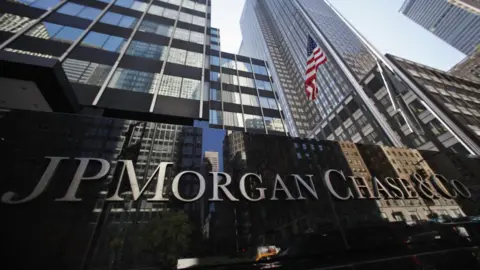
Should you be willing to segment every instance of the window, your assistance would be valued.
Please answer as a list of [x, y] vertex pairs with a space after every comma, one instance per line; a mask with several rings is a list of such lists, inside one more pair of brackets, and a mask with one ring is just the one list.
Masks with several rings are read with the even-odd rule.
[[139, 28], [139, 31], [157, 34], [160, 35], [170, 37], [173, 31], [173, 29], [171, 26], [158, 23], [146, 20], [143, 20]]
[[188, 41], [189, 41], [189, 39], [190, 31], [185, 29], [179, 28], [177, 27], [175, 30], [174, 34], [174, 38], [177, 39]]
[[405, 125], [407, 124], [404, 117], [403, 117], [401, 113], [396, 113], [398, 114], [393, 115], [393, 117], [397, 123], [401, 126]]
[[402, 213], [400, 212], [396, 212], [392, 213], [393, 218], [397, 221], [402, 222], [400, 221], [404, 221], [404, 217]]
[[168, 60], [166, 61], [179, 64], [185, 64], [186, 57], [187, 53], [187, 51], [185, 50], [174, 48], [170, 48], [170, 50], [168, 56]]
[[183, 78], [182, 83], [181, 93], [180, 97], [183, 98], [196, 100], [200, 100], [201, 82], [202, 81], [187, 78]]
[[159, 95], [169, 96], [176, 97], [180, 97], [181, 86], [182, 82], [182, 78], [180, 77], [173, 76], [167, 75], [163, 75], [162, 81], [160, 87]]
[[282, 132], [284, 132], [284, 129], [282, 121], [280, 118], [266, 117], [265, 118], [265, 123], [267, 130]]
[[112, 12], [108, 12], [101, 18], [100, 22], [104, 23], [118, 26], [128, 28], [133, 28], [135, 25], [137, 19], [136, 18]]
[[371, 143], [375, 143], [376, 142], [375, 140], [377, 136], [377, 133], [374, 131], [371, 132], [367, 135], [365, 137], [366, 141]]
[[253, 88], [255, 87], [254, 80], [250, 78], [239, 76], [239, 84], [240, 86]]
[[204, 35], [203, 33], [195, 32], [196, 31], [191, 31], [190, 34], [190, 41], [195, 43], [204, 44], [205, 40]]
[[85, 61], [68, 58], [62, 63], [62, 65], [66, 75], [70, 82], [75, 83], [79, 83], [100, 86], [105, 82], [106, 78], [112, 67], [105, 65], [92, 62]]
[[[61, 0], [38, 0], [36, 1], [26, 1], [28, 2], [24, 4], [26, 4], [36, 8], [45, 9], [49, 9], [53, 7], [58, 4]], [[29, 2], [31, 3], [28, 3]]]
[[216, 89], [211, 88], [210, 91], [210, 99], [212, 100], [221, 101], [221, 91]]
[[223, 124], [222, 117], [222, 111], [210, 110], [210, 117], [209, 117], [211, 125], [212, 124], [221, 125]]
[[163, 12], [163, 17], [164, 17], [176, 20], [178, 13], [178, 11], [170, 9], [165, 9], [164, 14]]
[[440, 135], [448, 131], [447, 130], [437, 119], [436, 119], [434, 119], [428, 123], [427, 124], [431, 131], [436, 135]]
[[205, 18], [204, 17], [194, 16], [193, 17], [192, 24], [193, 22], [193, 24], [201, 26], [205, 26], [206, 24]]
[[210, 71], [210, 81], [219, 81], [219, 78], [220, 74], [216, 72], [212, 71]]
[[272, 89], [270, 82], [266, 81], [259, 80], [255, 80], [255, 83], [258, 89], [266, 90], [271, 91]]
[[236, 65], [235, 60], [231, 59], [222, 58], [221, 61], [221, 66], [225, 68], [227, 68], [236, 69]]
[[85, 7], [85, 6], [73, 3], [67, 3], [60, 7], [57, 12], [60, 13], [73, 16], [77, 16]]
[[126, 40], [122, 37], [112, 36], [92, 31], [87, 34], [87, 36], [82, 40], [82, 44], [88, 46], [92, 46], [96, 48], [100, 48], [106, 50], [115, 52], [119, 52]]
[[182, 6], [190, 9], [194, 9], [195, 5], [195, 2], [188, 0], [184, 0], [182, 4]]
[[223, 111], [223, 115], [224, 125], [229, 126], [240, 127], [244, 127], [244, 123], [242, 113], [224, 112]]
[[201, 12], [206, 12], [206, 5], [196, 2], [195, 5], [194, 9]]
[[238, 77], [235, 75], [228, 74], [222, 73], [221, 75], [221, 79], [222, 83], [237, 85], [238, 85]]
[[26, 33], [26, 35], [38, 38], [49, 39], [55, 40], [63, 42], [70, 43], [74, 41], [81, 35], [84, 30], [76, 28], [55, 24], [46, 22], [42, 22], [34, 27]]
[[148, 13], [159, 16], [161, 16], [164, 11], [164, 8], [156, 5], [150, 5], [152, 6], [148, 9]]
[[210, 46], [212, 50], [220, 51], [220, 46], [218, 45], [211, 44], [211, 46]]
[[192, 23], [193, 17], [193, 15], [181, 12], [180, 15], [179, 20], [187, 23]]
[[263, 129], [265, 128], [262, 116], [245, 114], [244, 116], [245, 120], [245, 127], [247, 127], [247, 129]]
[[410, 103], [409, 106], [413, 111], [417, 113], [421, 113], [425, 111], [425, 107], [422, 105], [418, 99], [416, 99]]
[[250, 63], [247, 63], [238, 61], [237, 64], [238, 70], [244, 71], [247, 72], [253, 72], [252, 68]]
[[214, 65], [219, 66], [220, 65], [220, 61], [218, 57], [214, 56], [210, 56], [210, 59], [211, 65]]
[[125, 53], [129, 55], [142, 57], [164, 61], [165, 59], [165, 47], [161, 45], [153, 44], [135, 40], [133, 40]]
[[78, 17], [79, 17], [90, 20], [94, 20], [101, 12], [101, 10], [94, 8], [89, 7], [85, 7], [78, 15]]
[[253, 67], [254, 73], [255, 73], [268, 76], [267, 70], [266, 67], [257, 65], [254, 64]]
[[278, 110], [277, 101], [276, 103], [275, 99], [269, 98], [267, 98], [269, 104], [269, 108], [272, 109]]
[[247, 94], [243, 94], [242, 92], [241, 97], [243, 105], [251, 106], [255, 106], [258, 107], [259, 105], [259, 104], [257, 96]]
[[146, 11], [148, 7], [148, 3], [138, 1], [134, 1], [134, 2], [130, 8], [138, 11], [142, 12]]
[[264, 97], [260, 97], [260, 101], [261, 107], [266, 108], [270, 108], [270, 107], [269, 103], [268, 98]]
[[222, 92], [222, 98], [223, 102], [233, 103], [237, 104], [241, 104], [241, 100], [240, 93], [235, 92], [223, 91]]
[[213, 28], [211, 30], [210, 28], [210, 33], [216, 35], [218, 35], [218, 30]]
[[158, 84], [159, 73], [152, 73], [122, 68], [117, 68], [108, 86], [114, 88], [139, 92], [150, 93], [154, 92], [153, 87]]
[[189, 66], [201, 68], [202, 67], [203, 55], [204, 54], [189, 51], [187, 52], [186, 65], [188, 65]]

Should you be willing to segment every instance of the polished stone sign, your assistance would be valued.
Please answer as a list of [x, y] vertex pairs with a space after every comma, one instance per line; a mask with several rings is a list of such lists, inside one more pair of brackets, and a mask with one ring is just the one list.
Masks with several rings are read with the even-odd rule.
[[[346, 176], [342, 170], [329, 169], [323, 174], [323, 181], [331, 195], [340, 200], [357, 199], [415, 199], [421, 197], [435, 200], [441, 196], [450, 199], [459, 197], [470, 198], [471, 194], [467, 187], [457, 180], [447, 180], [444, 176], [437, 174], [432, 175], [429, 179], [424, 179], [417, 173], [411, 174], [411, 181], [400, 178], [387, 177], [381, 180], [375, 177], [369, 182], [363, 177]], [[266, 187], [257, 187], [255, 192], [259, 195], [253, 197], [246, 189], [249, 181], [255, 181], [262, 185], [262, 175], [254, 173], [244, 173], [238, 182], [241, 197], [235, 197], [229, 189], [233, 179], [229, 174], [222, 172], [209, 172], [213, 177], [212, 196], [208, 201], [224, 201], [219, 196], [220, 189], [229, 201], [238, 201], [242, 199], [250, 201], [271, 200], [279, 200], [276, 192], [283, 192], [286, 200], [305, 200], [302, 191], [309, 193], [313, 198], [318, 199], [318, 195], [313, 180], [314, 175], [309, 175], [289, 174], [295, 183], [298, 196], [294, 197], [286, 185], [284, 180], [280, 175], [276, 174], [271, 197], [266, 198]], [[164, 194], [166, 168], [175, 164], [171, 162], [161, 162], [141, 189], [137, 178], [132, 160], [117, 160], [121, 167], [120, 179], [123, 179], [125, 172], [129, 182], [134, 201], [138, 200], [146, 190], [157, 174], [157, 181], [154, 196], [146, 199], [147, 201], [154, 202], [170, 201]], [[94, 158], [74, 158], [79, 161], [78, 167], [64, 196], [54, 200], [59, 201], [75, 202], [83, 200], [75, 195], [82, 181], [102, 180], [110, 170], [110, 162], [104, 159]], [[186, 171], [179, 172], [173, 179], [171, 189], [173, 196], [178, 200], [185, 202], [194, 202], [203, 197], [206, 189], [206, 181], [204, 175], [196, 171]], [[2, 195], [1, 201], [6, 204], [19, 204], [28, 202], [40, 196], [48, 186], [56, 170], [63, 160], [68, 160], [68, 157], [60, 157], [48, 156], [49, 164], [35, 188], [27, 197], [20, 198], [12, 191], [7, 192]], [[183, 175], [195, 175], [199, 185], [198, 193], [192, 198], [186, 198], [180, 194], [179, 187]], [[336, 175], [338, 179], [348, 182], [349, 187], [342, 191], [336, 190], [332, 184], [332, 175]], [[101, 164], [99, 171], [93, 176], [85, 176], [88, 165], [93, 161]], [[123, 181], [119, 181], [115, 193], [105, 200], [115, 202], [126, 200], [118, 192]], [[225, 179], [225, 183], [221, 183], [221, 179]]]

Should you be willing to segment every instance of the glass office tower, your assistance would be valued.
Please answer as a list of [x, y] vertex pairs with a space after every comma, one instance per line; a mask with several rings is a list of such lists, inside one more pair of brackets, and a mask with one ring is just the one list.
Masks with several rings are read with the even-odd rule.
[[[172, 0], [132, 0], [70, 1], [50, 0], [20, 1], [16, 0], [0, 2], [0, 61], [5, 68], [0, 73], [1, 84], [9, 86], [0, 95], [2, 106], [7, 108], [80, 113], [139, 120], [152, 120], [177, 124], [193, 125], [193, 120], [209, 120], [213, 127], [247, 130], [254, 132], [286, 134], [287, 129], [283, 126], [283, 116], [279, 106], [266, 61], [220, 52], [219, 30], [210, 27], [210, 1]], [[18, 91], [27, 91], [18, 96]]]
[[[267, 59], [275, 66], [274, 79], [282, 90], [280, 95], [282, 104], [286, 112], [286, 120], [294, 136], [306, 137], [310, 131], [314, 129], [316, 124], [326, 118], [329, 113], [341, 102], [352, 89], [337, 64], [333, 61], [329, 61], [319, 68], [318, 76], [326, 79], [318, 79], [320, 89], [318, 99], [312, 102], [306, 100], [303, 88], [307, 56], [306, 52], [307, 34], [315, 34], [305, 15], [301, 13], [294, 1], [261, 1], [254, 0], [247, 1], [241, 19], [241, 26], [244, 39], [239, 53]], [[375, 61], [369, 56], [368, 52], [359, 41], [323, 1], [299, 1], [304, 5], [308, 5], [313, 19], [329, 38], [339, 52], [349, 64], [357, 79], [361, 78], [375, 65]], [[320, 46], [325, 50], [324, 46], [316, 39]]]
[[468, 10], [461, 7], [454, 1], [442, 0], [438, 1], [420, 0], [406, 0], [399, 11], [419, 25], [429, 31], [460, 51], [467, 55], [475, 51], [480, 39], [480, 16], [472, 10]]
[[[325, 1], [302, 0], [288, 1], [251, 0], [246, 2], [241, 21], [242, 31], [244, 40], [240, 52], [259, 56], [263, 53], [270, 58], [275, 70], [272, 74], [275, 81], [279, 82], [280, 91], [285, 109], [286, 122], [295, 127], [300, 137], [382, 144], [423, 149], [448, 149], [455, 152], [478, 154], [480, 150], [478, 139], [465, 121], [457, 121], [457, 115], [434, 99], [422, 85], [408, 76], [409, 69], [399, 69], [394, 63], [394, 59], [380, 54]], [[308, 34], [312, 35], [327, 56], [328, 61], [317, 70], [317, 83], [319, 87], [319, 96], [314, 102], [306, 100], [304, 89], [304, 73], [306, 62], [306, 38]], [[425, 131], [418, 111], [410, 106], [411, 97], [425, 103], [425, 107], [453, 141], [447, 144], [439, 143], [436, 135]], [[374, 97], [380, 89], [383, 100]], [[469, 80], [466, 85], [474, 85]], [[447, 91], [456, 91], [447, 87]], [[478, 91], [472, 90], [474, 96]]]

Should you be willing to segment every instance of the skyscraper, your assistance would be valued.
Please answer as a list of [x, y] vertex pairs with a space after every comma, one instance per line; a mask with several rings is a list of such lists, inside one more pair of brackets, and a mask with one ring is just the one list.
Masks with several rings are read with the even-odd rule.
[[218, 172], [219, 170], [219, 153], [214, 151], [205, 151], [205, 158], [209, 161], [212, 166], [212, 171], [214, 172]]
[[[210, 27], [211, 0], [9, 0], [0, 2], [0, 152], [3, 158], [0, 164], [0, 212], [4, 220], [1, 232], [2, 266], [7, 269], [55, 268], [64, 269], [183, 269], [192, 265], [214, 264], [223, 268], [262, 267], [252, 251], [278, 243], [288, 256], [300, 253], [302, 260], [278, 260], [293, 262], [298, 269], [338, 268], [350, 263], [356, 269], [412, 268], [413, 264], [427, 269], [428, 262], [454, 269], [479, 269], [472, 247], [479, 245], [478, 228], [465, 215], [476, 215], [479, 208], [461, 181], [465, 179], [478, 197], [479, 160], [450, 152], [478, 153], [472, 138], [477, 137], [478, 85], [394, 56], [378, 57], [326, 3], [317, 1], [263, 0], [257, 15], [244, 22], [255, 27], [248, 34], [255, 36], [241, 46], [250, 57], [220, 51], [220, 30]], [[316, 102], [305, 103], [302, 82], [305, 44], [297, 38], [309, 32], [327, 54], [329, 61], [319, 71], [322, 92]], [[430, 204], [412, 194], [417, 188], [408, 177], [418, 169], [433, 178], [447, 173], [444, 194]], [[394, 178], [400, 193], [391, 196], [363, 199], [375, 175]], [[422, 245], [421, 250], [395, 248], [424, 231], [428, 242], [446, 238], [455, 240], [439, 245]], [[438, 224], [426, 212], [447, 217], [453, 224]], [[464, 235], [452, 233], [459, 220], [466, 227]], [[412, 141], [424, 152], [403, 147]], [[294, 243], [300, 238], [314, 241], [299, 245]], [[204, 154], [204, 147], [218, 152]], [[432, 153], [436, 149], [449, 151]], [[459, 260], [458, 251], [465, 255]], [[373, 142], [384, 145], [365, 145]]]
[[479, 43], [480, 37], [480, 16], [476, 13], [458, 6], [461, 4], [456, 1], [441, 0], [437, 1], [423, 0], [406, 0], [399, 11], [424, 28], [437, 36], [449, 44], [465, 54], [471, 54]]
[[[300, 137], [306, 137], [333, 140], [383, 144], [400, 147], [409, 147], [423, 149], [450, 149], [451, 151], [478, 154], [480, 150], [478, 136], [473, 133], [466, 121], [458, 121], [458, 115], [445, 107], [429, 94], [419, 82], [408, 75], [412, 69], [401, 68], [394, 62], [399, 59], [382, 55], [359, 33], [326, 1], [302, 0], [287, 1], [251, 0], [246, 2], [241, 21], [244, 41], [240, 51], [271, 59], [273, 78], [277, 83], [284, 100], [286, 114], [286, 123], [293, 123]], [[306, 63], [306, 38], [309, 33], [327, 55], [328, 61], [317, 70], [317, 83], [319, 87], [319, 98], [313, 102], [307, 101], [304, 91], [304, 75]], [[424, 130], [421, 121], [435, 120], [448, 135], [438, 138], [441, 134]], [[417, 99], [433, 118], [426, 118], [413, 108], [412, 99]], [[301, 130], [297, 124], [297, 119], [304, 127], [304, 119], [308, 119], [307, 128]], [[473, 82], [461, 82], [469, 89], [473, 86]], [[443, 144], [445, 137], [453, 138], [451, 142]], [[466, 92], [476, 97], [478, 91]], [[449, 77], [448, 79], [456, 82], [457, 78]], [[306, 112], [307, 107], [312, 109]]]

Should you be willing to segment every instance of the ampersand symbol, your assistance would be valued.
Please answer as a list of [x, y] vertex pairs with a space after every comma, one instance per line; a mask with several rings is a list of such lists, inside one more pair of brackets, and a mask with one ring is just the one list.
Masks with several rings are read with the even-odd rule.
[[438, 196], [434, 190], [432, 188], [426, 179], [423, 179], [418, 173], [415, 173], [411, 175], [412, 182], [413, 180], [416, 184], [417, 191], [424, 197], [431, 199], [438, 198]]

